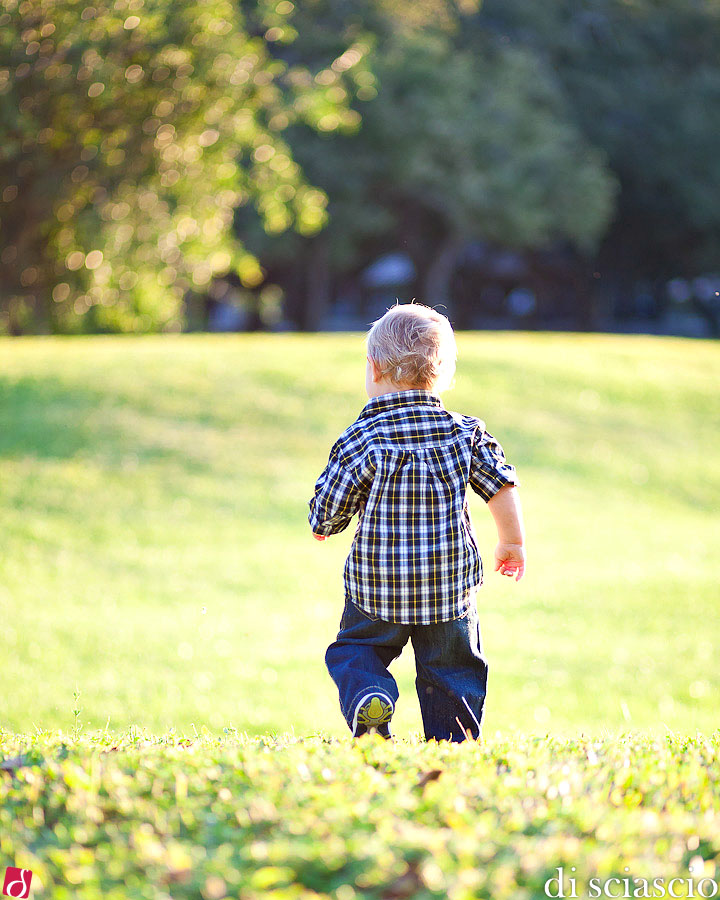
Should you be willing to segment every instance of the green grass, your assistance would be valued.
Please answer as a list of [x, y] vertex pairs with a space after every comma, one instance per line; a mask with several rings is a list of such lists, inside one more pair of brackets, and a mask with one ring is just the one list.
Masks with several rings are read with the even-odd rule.
[[[0, 340], [0, 615], [3, 652], [0, 725], [20, 733], [73, 727], [76, 688], [82, 728], [122, 730], [133, 724], [159, 732], [236, 727], [240, 732], [342, 736], [347, 733], [322, 656], [337, 630], [343, 600], [341, 572], [353, 528], [322, 545], [310, 539], [305, 506], [333, 441], [364, 405], [364, 348], [361, 334], [40, 339]], [[480, 620], [490, 671], [484, 734], [500, 741], [517, 732], [604, 738], [633, 729], [651, 735], [710, 733], [717, 727], [720, 546], [720, 356], [717, 343], [664, 338], [563, 335], [461, 334], [457, 386], [443, 398], [447, 407], [483, 417], [520, 473], [528, 536], [528, 575], [517, 586], [492, 573], [493, 525], [481, 499], [472, 496], [471, 507], [486, 564], [486, 583], [479, 596]], [[403, 739], [421, 730], [409, 648], [394, 668], [401, 690], [394, 731]]]
[[[0, 610], [3, 688], [0, 694], [0, 772], [0, 864], [32, 869], [34, 896], [87, 900], [330, 900], [535, 900], [556, 894], [558, 867], [576, 883], [578, 898], [609, 894], [635, 896], [688, 896], [720, 866], [720, 790], [717, 729], [720, 460], [719, 356], [716, 343], [636, 337], [463, 334], [456, 388], [445, 396], [446, 406], [483, 417], [520, 470], [530, 561], [525, 581], [514, 585], [488, 571], [478, 602], [490, 676], [484, 740], [457, 745], [422, 741], [409, 653], [393, 668], [402, 690], [391, 744], [372, 737], [351, 743], [322, 659], [343, 607], [341, 571], [353, 529], [320, 545], [309, 537], [306, 502], [334, 439], [363, 406], [364, 347], [360, 335], [54, 339], [0, 340]], [[471, 505], [484, 557], [492, 559], [493, 527], [481, 500], [473, 495]]]
[[255, 738], [226, 734], [216, 738], [206, 730], [182, 740], [176, 733], [152, 737], [133, 729], [120, 737], [99, 732], [75, 742], [44, 733], [24, 741], [0, 737], [0, 758], [23, 752], [20, 769], [0, 776], [0, 864], [31, 869], [33, 895], [61, 900], [221, 900], [355, 900], [541, 900], [557, 893], [558, 868], [575, 881], [576, 894], [567, 880], [565, 896], [710, 896], [720, 857], [719, 732], [709, 738], [655, 738], [627, 735], [614, 739], [567, 739], [522, 735], [482, 743], [385, 742], [379, 737], [340, 740]]

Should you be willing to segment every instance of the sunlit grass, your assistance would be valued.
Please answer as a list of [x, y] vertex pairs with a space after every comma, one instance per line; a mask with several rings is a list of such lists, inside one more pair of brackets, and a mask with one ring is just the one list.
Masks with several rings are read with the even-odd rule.
[[[720, 731], [710, 736], [653, 738], [628, 732], [613, 739], [563, 738], [523, 734], [460, 744], [364, 738], [262, 736], [194, 729], [185, 737], [171, 731], [159, 734], [134, 726], [122, 734], [93, 732], [74, 740], [66, 734], [44, 732], [16, 739], [0, 733], [0, 752], [6, 771], [0, 774], [0, 864], [31, 869], [33, 895], [96, 900], [241, 897], [247, 900], [340, 900], [363, 897], [373, 900], [473, 900], [477, 898], [541, 900], [549, 896], [622, 896], [623, 883], [609, 879], [630, 878], [628, 896], [712, 896], [709, 878], [715, 877], [720, 825], [720, 798], [717, 768]], [[558, 870], [576, 881], [558, 894]]]
[[[16, 731], [72, 726], [73, 690], [80, 688], [81, 718], [88, 728], [123, 729], [134, 723], [156, 730], [201, 728], [345, 735], [346, 730], [322, 656], [337, 630], [343, 600], [341, 572], [353, 529], [321, 545], [309, 539], [305, 506], [333, 441], [365, 404], [362, 335], [197, 336], [154, 338], [32, 339], [0, 342], [0, 613], [4, 653], [0, 722]], [[490, 671], [485, 734], [524, 732], [607, 735], [632, 728], [685, 733], [716, 728], [718, 618], [720, 466], [719, 354], [715, 343], [659, 338], [562, 335], [462, 334], [456, 387], [445, 396], [446, 406], [483, 417], [520, 471], [528, 534], [529, 573], [518, 586], [492, 574], [493, 527], [481, 499], [472, 496], [471, 507], [486, 564], [486, 584], [479, 596], [481, 628]], [[400, 737], [418, 733], [420, 726], [409, 648], [394, 668], [402, 692], [393, 726]]]

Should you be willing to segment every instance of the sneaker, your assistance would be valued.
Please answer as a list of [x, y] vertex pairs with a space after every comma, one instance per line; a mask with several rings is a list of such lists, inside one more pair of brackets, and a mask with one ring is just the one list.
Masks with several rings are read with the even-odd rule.
[[389, 723], [394, 712], [394, 705], [392, 700], [383, 693], [376, 692], [365, 695], [356, 706], [353, 721], [353, 736], [358, 737], [367, 733], [377, 733], [386, 738], [390, 737]]

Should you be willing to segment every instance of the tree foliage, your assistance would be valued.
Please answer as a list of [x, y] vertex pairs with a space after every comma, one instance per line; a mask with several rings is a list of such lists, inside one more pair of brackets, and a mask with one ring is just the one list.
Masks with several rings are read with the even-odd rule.
[[[531, 48], [504, 43], [490, 30], [477, 32], [471, 46], [464, 46], [461, 36], [466, 20], [478, 17], [474, 3], [461, 13], [453, 2], [389, 5], [378, 0], [365, 0], [350, 7], [341, 0], [317, 0], [309, 7], [298, 8], [293, 17], [299, 36], [291, 51], [310, 63], [321, 66], [324, 55], [335, 52], [331, 42], [346, 40], [360, 28], [370, 29], [368, 65], [375, 79], [361, 100], [362, 128], [350, 138], [338, 134], [322, 141], [303, 127], [290, 130], [288, 137], [307, 175], [328, 193], [331, 226], [309, 243], [326, 248], [321, 257], [302, 248], [303, 241], [290, 235], [278, 242], [256, 233], [258, 252], [271, 266], [303, 257], [314, 270], [326, 264], [333, 272], [367, 263], [368, 253], [401, 246], [410, 251], [422, 276], [421, 290], [437, 302], [446, 301], [453, 261], [464, 241], [484, 239], [519, 248], [544, 246], [559, 238], [587, 254], [597, 247], [614, 209], [616, 183], [603, 152], [592, 146], [570, 117], [567, 100], [553, 70]], [[305, 297], [305, 314], [317, 298]]]
[[550, 0], [540, 5], [518, 0], [223, 0], [103, 0], [97, 7], [70, 0], [0, 0], [0, 330], [136, 330], [181, 328], [183, 297], [208, 291], [218, 277], [231, 273], [248, 292], [281, 284], [300, 324], [317, 325], [339, 282], [353, 279], [379, 252], [403, 248], [415, 259], [421, 292], [445, 300], [459, 246], [471, 239], [524, 249], [562, 245], [593, 266], [646, 274], [698, 274], [714, 266], [720, 252], [720, 59], [720, 8], [717, 3], [645, 0]]
[[592, 249], [605, 230], [612, 208], [614, 185], [603, 155], [588, 143], [566, 114], [562, 95], [552, 75], [528, 49], [479, 40], [471, 52], [459, 53], [445, 36], [412, 35], [396, 39], [377, 63], [383, 98], [367, 114], [368, 127], [396, 190], [436, 214], [445, 227], [468, 238], [486, 238], [509, 246], [532, 247], [563, 237], [583, 249]]
[[[28, 328], [63, 331], [179, 329], [182, 322], [182, 300], [188, 291], [203, 291], [215, 276], [233, 271], [247, 288], [259, 285], [264, 277], [258, 261], [237, 241], [232, 229], [235, 208], [252, 200], [268, 233], [277, 233], [293, 225], [302, 234], [316, 233], [326, 221], [326, 196], [305, 180], [282, 134], [294, 121], [325, 131], [356, 127], [358, 117], [338, 91], [268, 53], [268, 43], [291, 38], [282, 28], [293, 3], [277, 3], [275, 30], [263, 36], [251, 35], [232, 0], [203, 0], [179, 3], [172, 0], [117, 0], [89, 7], [75, 0], [0, 0], [0, 222], [1, 256], [0, 328], [16, 332]], [[362, 61], [358, 50], [347, 65]]]
[[720, 168], [716, 165], [720, 150], [720, 4], [669, 0], [660, 4], [653, 0], [591, 0], [580, 5], [572, 0], [558, 0], [538, 6], [518, 0], [485, 0], [483, 14], [463, 36], [466, 48], [472, 47], [480, 31], [489, 27], [510, 41], [533, 47], [552, 67], [567, 97], [570, 116], [594, 146], [604, 151], [621, 186], [614, 228], [609, 234], [607, 259], [644, 274], [699, 272], [716, 265], [720, 248]]
[[717, 158], [720, 151], [720, 59], [720, 6], [677, 0], [659, 4], [653, 0], [550, 1], [541, 5], [512, 0], [456, 3], [446, 0], [412, 2], [315, 0], [297, 7], [292, 17], [299, 35], [292, 51], [311, 65], [319, 65], [333, 43], [364, 28], [371, 36], [369, 61], [377, 95], [362, 102], [363, 128], [349, 140], [338, 134], [320, 142], [305, 129], [295, 128], [287, 135], [305, 172], [328, 193], [330, 226], [309, 242], [293, 236], [269, 241], [256, 234], [258, 253], [299, 297], [300, 321], [312, 324], [309, 274], [325, 262], [335, 283], [386, 249], [408, 249], [421, 273], [434, 269], [436, 277], [421, 277], [418, 289], [435, 297], [447, 290], [453, 255], [453, 234], [486, 238], [517, 247], [549, 246], [555, 237], [574, 249], [579, 279], [599, 268], [627, 279], [701, 273], [716, 267], [720, 246], [720, 212]]

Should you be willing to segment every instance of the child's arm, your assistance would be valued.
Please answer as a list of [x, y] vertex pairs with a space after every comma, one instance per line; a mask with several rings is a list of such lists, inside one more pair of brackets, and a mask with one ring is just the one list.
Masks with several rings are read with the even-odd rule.
[[498, 533], [498, 544], [495, 551], [495, 570], [511, 577], [516, 574], [516, 582], [522, 578], [525, 571], [524, 530], [521, 506], [517, 488], [511, 484], [506, 484], [488, 501], [487, 505], [494, 519]]
[[476, 431], [473, 442], [469, 483], [473, 490], [485, 500], [496, 523], [499, 541], [495, 553], [495, 570], [511, 577], [515, 574], [518, 581], [523, 577], [525, 567], [524, 532], [520, 502], [516, 487], [517, 479], [515, 468], [506, 461], [502, 446], [484, 428], [484, 423]]
[[345, 458], [337, 441], [331, 451], [328, 464], [316, 483], [314, 496], [309, 502], [310, 511], [308, 517], [313, 536], [316, 540], [323, 541], [329, 536], [345, 529], [353, 516], [360, 508], [365, 498], [362, 488], [356, 481], [351, 467]]

